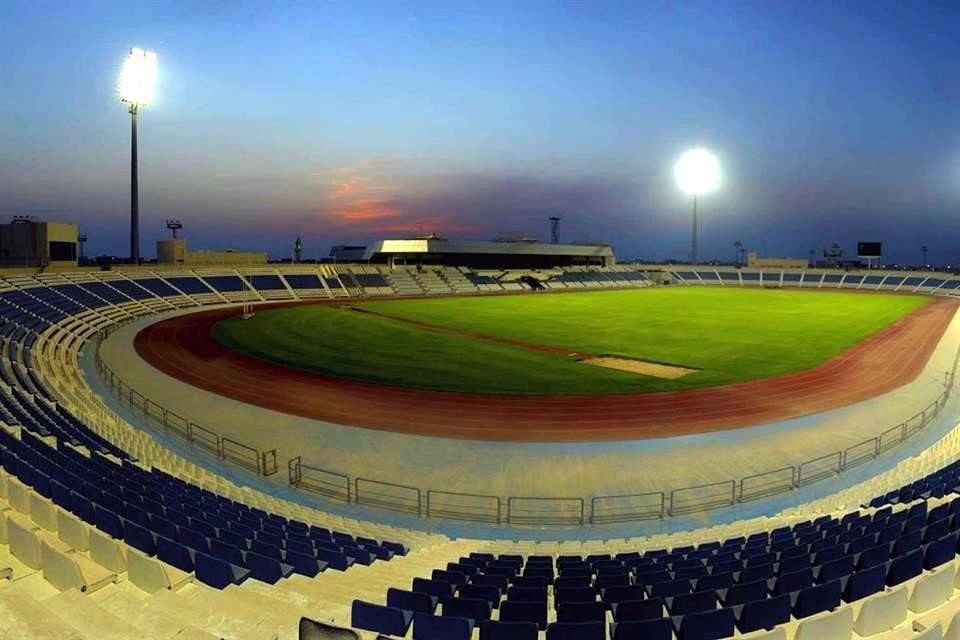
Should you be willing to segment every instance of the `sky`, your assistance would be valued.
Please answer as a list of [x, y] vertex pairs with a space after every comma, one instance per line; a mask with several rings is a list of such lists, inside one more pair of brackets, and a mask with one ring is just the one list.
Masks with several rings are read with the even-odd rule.
[[733, 260], [735, 240], [763, 255], [803, 257], [837, 241], [851, 253], [859, 240], [883, 241], [886, 261], [918, 264], [925, 244], [932, 263], [960, 262], [960, 4], [948, 2], [827, 1], [582, 1], [301, 2], [142, 0], [138, 3], [4, 0], [0, 3], [0, 221], [15, 215], [76, 222], [88, 237], [87, 254], [128, 254], [130, 119], [115, 90], [120, 63], [132, 45], [156, 50], [160, 67], [155, 102], [142, 110], [139, 141], [142, 247], [152, 257], [168, 218], [180, 219], [190, 248], [267, 250], [272, 258], [290, 257], [295, 237], [303, 237], [306, 257], [325, 257], [331, 245], [436, 232], [446, 237], [478, 240], [519, 233], [549, 238], [548, 216], [560, 216], [561, 242], [610, 241], [621, 259], [685, 259], [689, 256], [691, 204], [672, 179], [673, 164], [684, 150], [702, 145], [717, 154], [724, 172], [721, 188], [701, 201], [701, 259]]

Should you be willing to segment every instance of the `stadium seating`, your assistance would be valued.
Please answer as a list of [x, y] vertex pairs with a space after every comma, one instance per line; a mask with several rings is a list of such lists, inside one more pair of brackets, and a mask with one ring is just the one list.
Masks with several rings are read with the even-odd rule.
[[[0, 284], [0, 461], [0, 580], [11, 579], [0, 592], [4, 620], [57, 637], [96, 637], [103, 624], [116, 625], [102, 637], [151, 637], [148, 623], [132, 614], [135, 604], [178, 634], [194, 623], [215, 637], [283, 637], [370, 637], [364, 631], [389, 632], [416, 638], [714, 637], [723, 633], [758, 634], [772, 628], [791, 638], [960, 636], [956, 590], [958, 444], [955, 437], [859, 486], [778, 516], [766, 527], [758, 517], [722, 527], [637, 539], [546, 544], [453, 540], [327, 515], [238, 485], [174, 454], [97, 406], [76, 365], [81, 346], [102, 328], [162, 310], [228, 302], [235, 293], [267, 299], [269, 290], [289, 299], [367, 294], [364, 289], [398, 289], [391, 273], [301, 268], [296, 273], [265, 268], [257, 271], [92, 273], [76, 278], [50, 274]], [[624, 271], [582, 269], [541, 276], [546, 284], [603, 287], [644, 280]], [[463, 292], [454, 283], [503, 288], [493, 275], [439, 270], [429, 289]], [[870, 287], [934, 286], [950, 296], [957, 288], [950, 279], [887, 276]], [[827, 277], [789, 279], [776, 276], [785, 286], [825, 285]], [[50, 612], [58, 603], [69, 611], [92, 612], [66, 621]], [[713, 286], [733, 283], [728, 271], [717, 270]], [[841, 275], [835, 286], [867, 284]], [[388, 545], [388, 530], [405, 545]], [[215, 609], [222, 621], [206, 618]], [[353, 623], [364, 633], [343, 629]]]

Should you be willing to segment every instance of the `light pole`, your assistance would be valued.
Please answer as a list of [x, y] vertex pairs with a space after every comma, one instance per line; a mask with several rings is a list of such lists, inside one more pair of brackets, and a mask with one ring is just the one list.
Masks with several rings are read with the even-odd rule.
[[738, 240], [734, 242], [735, 252], [735, 266], [740, 267], [741, 254], [743, 247], [742, 241]]
[[675, 178], [680, 189], [685, 193], [692, 196], [693, 202], [693, 214], [691, 244], [691, 263], [695, 265], [698, 261], [699, 244], [698, 205], [698, 197], [713, 192], [720, 184], [720, 173], [719, 164], [715, 156], [704, 148], [695, 148], [684, 153], [677, 162], [674, 170]]
[[926, 268], [928, 263], [927, 258], [928, 248], [925, 244], [921, 248], [923, 255], [923, 266], [924, 270]]
[[130, 238], [130, 255], [132, 263], [140, 264], [139, 227], [138, 164], [137, 139], [137, 125], [139, 109], [152, 101], [157, 72], [157, 53], [137, 48], [132, 48], [122, 66], [119, 82], [119, 93], [121, 101], [128, 104], [131, 117], [131, 215]]

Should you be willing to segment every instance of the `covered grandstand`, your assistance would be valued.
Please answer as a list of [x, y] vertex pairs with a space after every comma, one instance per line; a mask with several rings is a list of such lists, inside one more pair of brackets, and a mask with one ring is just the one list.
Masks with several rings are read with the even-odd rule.
[[422, 238], [383, 240], [367, 246], [334, 246], [330, 257], [339, 262], [363, 262], [393, 266], [404, 265], [466, 266], [476, 268], [544, 268], [573, 266], [592, 266], [607, 267], [617, 263], [612, 248], [606, 244], [548, 244], [530, 240], [484, 242], [476, 241], [448, 240], [435, 235]]

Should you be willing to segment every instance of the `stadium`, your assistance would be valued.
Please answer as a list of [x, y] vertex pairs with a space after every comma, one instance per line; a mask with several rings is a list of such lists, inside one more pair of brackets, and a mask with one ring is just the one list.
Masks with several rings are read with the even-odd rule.
[[[18, 143], [0, 150], [0, 640], [960, 640], [960, 273], [950, 263], [955, 194], [930, 185], [949, 173], [947, 135], [891, 134], [891, 116], [950, 103], [911, 75], [873, 77], [878, 61], [903, 62], [903, 45], [935, 66], [955, 58], [915, 34], [937, 34], [955, 19], [919, 6], [878, 9], [687, 6], [191, 6], [69, 8], [70, 25], [16, 2], [0, 11], [36, 41], [10, 41], [39, 56], [10, 65], [13, 91], [49, 96], [66, 108], [48, 134], [29, 133], [46, 112], [32, 115], [3, 103], [0, 134]], [[163, 45], [158, 53], [132, 47], [119, 69], [118, 100], [129, 115], [129, 141], [81, 111], [105, 96], [76, 88], [92, 68], [99, 73], [120, 39], [147, 37]], [[810, 43], [857, 81], [855, 102], [810, 55]], [[240, 246], [242, 250], [188, 250], [181, 215], [201, 243]], [[155, 256], [144, 254], [140, 201], [158, 239]], [[549, 242], [501, 226], [549, 222]], [[809, 258], [765, 258], [753, 246], [809, 252]], [[622, 68], [622, 58], [658, 60], [655, 70]], [[104, 33], [107, 45], [78, 46], [78, 34]], [[330, 252], [305, 256], [303, 235]], [[906, 245], [921, 247], [923, 261], [911, 267]], [[852, 41], [871, 59], [846, 58]], [[806, 54], [790, 62], [790, 36]]]
[[[955, 451], [953, 385], [960, 338], [955, 319], [960, 278], [941, 273], [764, 269], [653, 265], [493, 270], [341, 264], [221, 269], [137, 267], [4, 276], [3, 447], [5, 608], [12, 628], [45, 637], [113, 625], [120, 636], [177, 609], [192, 613], [150, 630], [158, 636], [181, 624], [197, 637], [367, 637], [471, 637], [599, 637], [840, 636], [840, 629], [871, 637], [905, 637], [911, 626], [947, 629], [953, 618]], [[85, 623], [33, 615], [44, 597], [96, 604]]]

